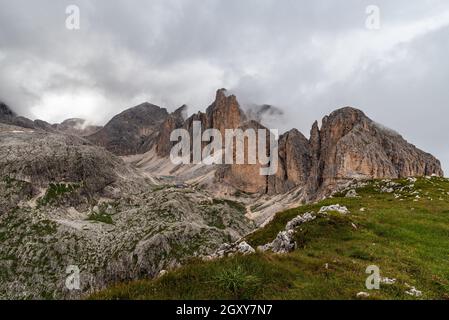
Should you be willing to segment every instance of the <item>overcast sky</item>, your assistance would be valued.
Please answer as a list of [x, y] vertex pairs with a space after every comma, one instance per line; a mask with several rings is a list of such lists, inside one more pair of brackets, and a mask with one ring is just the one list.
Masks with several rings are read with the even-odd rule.
[[[449, 0], [310, 1], [288, 0], [127, 0], [65, 1], [43, 0], [0, 0], [0, 99], [8, 104], [19, 114], [52, 122], [58, 122], [70, 117], [82, 117], [100, 125], [120, 111], [146, 100], [171, 111], [185, 103], [189, 105], [191, 112], [204, 109], [213, 100], [216, 89], [224, 87], [235, 93], [242, 104], [257, 103], [274, 104], [286, 113], [276, 124], [282, 131], [295, 126], [308, 136], [312, 122], [337, 108], [349, 105], [362, 109], [371, 118], [401, 133], [406, 139], [441, 159], [445, 169], [449, 171], [449, 33]], [[80, 8], [80, 30], [66, 29], [66, 7], [73, 4]], [[371, 30], [366, 27], [368, 5], [377, 5], [380, 10], [380, 30]]]

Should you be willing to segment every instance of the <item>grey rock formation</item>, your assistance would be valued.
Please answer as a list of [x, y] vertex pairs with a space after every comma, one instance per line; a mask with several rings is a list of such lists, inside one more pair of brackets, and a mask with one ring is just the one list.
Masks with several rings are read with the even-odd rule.
[[51, 182], [61, 182], [83, 184], [84, 191], [97, 192], [116, 181], [119, 174], [124, 172], [124, 164], [121, 160], [103, 149], [98, 148], [78, 137], [33, 130], [0, 124], [0, 168], [0, 175], [18, 180], [27, 181], [38, 187], [45, 187]]
[[135, 107], [126, 110], [113, 118], [99, 131], [87, 137], [87, 139], [97, 145], [105, 148], [109, 151], [117, 155], [128, 155], [144, 153], [152, 146], [145, 143], [149, 139], [153, 139], [157, 136], [159, 127], [168, 116], [167, 110], [148, 103], [144, 103]]
[[280, 231], [274, 240], [270, 243], [258, 247], [258, 250], [263, 252], [268, 251], [272, 251], [273, 253], [282, 254], [288, 253], [296, 249], [297, 245], [295, 239], [295, 229], [301, 225], [307, 223], [316, 219], [314, 212], [309, 212], [302, 215], [300, 215], [288, 222], [284, 230]]
[[334, 205], [331, 205], [320, 208], [319, 213], [321, 214], [325, 214], [329, 212], [337, 212], [341, 214], [348, 214], [351, 212], [345, 206], [341, 206], [338, 204]]

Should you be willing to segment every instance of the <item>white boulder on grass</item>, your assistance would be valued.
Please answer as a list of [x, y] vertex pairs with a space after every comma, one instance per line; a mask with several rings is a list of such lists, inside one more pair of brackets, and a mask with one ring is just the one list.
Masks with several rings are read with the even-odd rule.
[[237, 251], [240, 253], [245, 255], [255, 253], [255, 249], [248, 244], [248, 243], [244, 241], [238, 244]]
[[357, 298], [366, 298], [370, 297], [370, 294], [366, 292], [360, 292], [356, 294]]
[[345, 196], [347, 198], [358, 198], [359, 196], [356, 191], [355, 189], [352, 189], [348, 191]]
[[314, 212], [310, 213], [309, 212], [302, 215], [300, 215], [288, 222], [285, 229], [286, 231], [295, 229], [295, 228], [304, 223], [315, 220], [316, 218], [316, 216], [312, 213]]
[[292, 252], [296, 247], [296, 243], [294, 240], [294, 230], [291, 230], [287, 231], [283, 231], [279, 232], [277, 236], [273, 241], [273, 242], [267, 244], [263, 246], [258, 247], [258, 251], [259, 250], [263, 252], [271, 250], [274, 253], [280, 254]]
[[385, 278], [381, 278], [381, 282], [382, 284], [391, 285], [395, 284], [397, 280], [393, 278], [383, 277]]
[[340, 206], [339, 204], [335, 204], [337, 205], [324, 206], [320, 209], [319, 213], [321, 214], [329, 212], [337, 212], [341, 214], [348, 214], [351, 212], [344, 206]]
[[422, 291], [418, 290], [414, 287], [411, 287], [408, 291], [404, 292], [408, 295], [415, 297], [421, 297], [422, 295]]
[[417, 178], [414, 177], [411, 177], [407, 178], [407, 180], [408, 182], [413, 184], [417, 182]]
[[160, 278], [158, 277], [162, 277], [167, 274], [168, 274], [168, 271], [166, 270], [161, 270], [158, 275], [157, 277]]
[[284, 230], [278, 233], [275, 239], [270, 243], [258, 247], [257, 249], [262, 252], [269, 251], [279, 254], [287, 253], [293, 251], [296, 247], [296, 243], [294, 239], [295, 229], [302, 224], [315, 220], [317, 218], [313, 212], [308, 212], [298, 216], [288, 222]]
[[394, 189], [392, 188], [386, 187], [382, 187], [380, 191], [383, 193], [393, 193], [394, 191]]

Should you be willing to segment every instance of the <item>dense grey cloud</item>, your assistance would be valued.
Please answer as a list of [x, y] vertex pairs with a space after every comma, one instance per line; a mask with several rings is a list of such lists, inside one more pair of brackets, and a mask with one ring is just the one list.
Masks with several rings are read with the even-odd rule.
[[[307, 134], [312, 122], [339, 107], [350, 105], [362, 109], [373, 119], [400, 132], [411, 142], [440, 158], [449, 171], [449, 146], [446, 142], [448, 130], [446, 124], [449, 114], [449, 3], [445, 0], [407, 1], [373, 1], [223, 0], [125, 0], [106, 1], [0, 0], [0, 99], [11, 105], [19, 114], [54, 122], [70, 117], [85, 117], [96, 123], [102, 123], [121, 110], [144, 101], [149, 101], [172, 110], [187, 102], [192, 112], [203, 109], [212, 101], [216, 88], [225, 87], [236, 93], [242, 104], [261, 103], [274, 104], [286, 113], [277, 125], [283, 130], [295, 127]], [[81, 14], [81, 30], [71, 31], [65, 27], [66, 7], [71, 4], [79, 6]], [[382, 27], [378, 30], [368, 30], [365, 26], [367, 6], [373, 4], [380, 8]]]

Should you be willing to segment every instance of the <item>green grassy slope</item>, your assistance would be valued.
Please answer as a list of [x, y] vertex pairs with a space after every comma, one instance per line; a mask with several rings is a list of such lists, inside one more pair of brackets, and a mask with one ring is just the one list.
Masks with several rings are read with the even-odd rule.
[[[399, 180], [392, 193], [379, 192], [388, 182], [374, 181], [358, 190], [359, 198], [346, 198], [341, 194], [317, 203], [279, 213], [271, 223], [246, 238], [253, 247], [271, 242], [288, 221], [300, 214], [311, 211], [318, 212], [323, 205], [338, 204], [346, 206], [352, 212], [348, 215], [333, 213], [325, 216], [321, 215], [314, 221], [300, 226], [296, 233], [297, 250], [289, 254], [277, 255], [270, 253], [261, 253], [245, 256], [237, 256], [209, 262], [194, 261], [155, 280], [142, 280], [124, 284], [118, 284], [90, 297], [92, 299], [355, 299], [358, 292], [369, 292], [369, 299], [449, 299], [449, 180], [435, 177], [431, 179], [421, 178], [415, 183], [405, 180]], [[395, 278], [397, 283], [390, 285], [382, 284], [380, 290], [366, 290], [365, 283], [367, 277], [366, 268], [371, 265], [379, 266], [382, 277]], [[415, 287], [423, 293], [422, 297], [413, 297], [406, 294], [407, 284]]]

